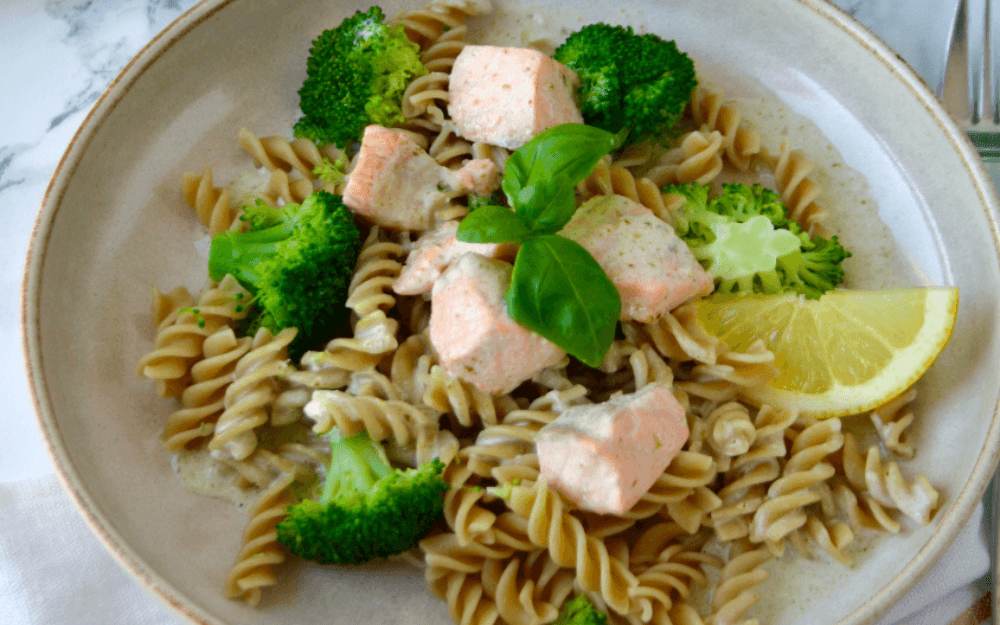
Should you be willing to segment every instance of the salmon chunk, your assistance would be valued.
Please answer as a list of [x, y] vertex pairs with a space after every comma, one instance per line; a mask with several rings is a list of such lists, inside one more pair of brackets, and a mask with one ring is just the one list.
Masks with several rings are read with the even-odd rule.
[[622, 300], [621, 319], [649, 322], [692, 298], [712, 293], [713, 279], [698, 262], [689, 248], [676, 234], [671, 226], [655, 216], [649, 209], [623, 196], [609, 195], [591, 199], [579, 208], [560, 234], [577, 242], [592, 255], [616, 287]]
[[500, 186], [500, 173], [495, 163], [488, 159], [473, 159], [465, 163], [456, 172], [462, 185], [472, 193], [484, 196], [488, 196]]
[[458, 173], [440, 165], [406, 134], [371, 124], [365, 129], [356, 165], [350, 173], [343, 194], [343, 203], [354, 212], [365, 216], [382, 227], [404, 230], [427, 230], [435, 224], [435, 214], [453, 199], [472, 190], [473, 180], [469, 186], [464, 185]]
[[440, 364], [452, 375], [467, 382], [488, 393], [508, 393], [541, 370], [556, 363], [565, 355], [564, 351], [546, 339], [522, 326], [509, 317], [504, 297], [511, 280], [512, 268], [510, 264], [473, 253], [466, 253], [453, 262], [435, 282], [432, 291], [430, 325], [429, 330], [431, 342], [438, 355]]
[[603, 403], [574, 406], [541, 429], [536, 436], [536, 446], [541, 475], [549, 485], [584, 509], [603, 514], [621, 515], [630, 509], [649, 489], [683, 447], [689, 435], [684, 409], [665, 384], [649, 384], [635, 393], [617, 396]]
[[435, 281], [453, 261], [466, 253], [475, 253], [489, 258], [512, 259], [516, 255], [517, 245], [508, 243], [465, 243], [457, 239], [458, 221], [448, 221], [425, 233], [417, 240], [414, 249], [410, 251], [401, 273], [393, 284], [393, 290], [400, 295], [414, 295], [430, 293]]
[[452, 69], [449, 86], [449, 112], [459, 134], [467, 139], [514, 149], [518, 148], [542, 131], [559, 124], [584, 122], [574, 97], [580, 82], [575, 72], [535, 49], [478, 45], [467, 45], [458, 56]]

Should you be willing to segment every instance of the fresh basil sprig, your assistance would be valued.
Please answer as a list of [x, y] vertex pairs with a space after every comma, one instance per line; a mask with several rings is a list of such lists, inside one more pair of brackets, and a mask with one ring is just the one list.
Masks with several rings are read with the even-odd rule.
[[614, 134], [584, 124], [564, 124], [547, 129], [509, 156], [501, 186], [513, 210], [498, 206], [483, 206], [466, 216], [458, 228], [457, 237], [460, 241], [479, 243], [515, 242], [521, 244], [514, 266], [511, 284], [506, 294], [508, 313], [514, 320], [554, 343], [589, 366], [599, 367], [613, 340], [622, 305], [617, 289], [591, 254], [576, 242], [556, 234], [572, 217], [576, 209], [575, 186], [590, 174], [601, 158], [624, 142], [625, 133]]

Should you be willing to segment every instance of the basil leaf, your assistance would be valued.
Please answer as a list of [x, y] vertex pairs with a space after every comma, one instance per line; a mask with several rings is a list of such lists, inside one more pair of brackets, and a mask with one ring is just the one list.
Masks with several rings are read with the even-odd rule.
[[479, 208], [465, 216], [459, 225], [456, 236], [459, 241], [470, 243], [485, 243], [522, 242], [531, 232], [529, 227], [518, 215], [508, 208], [494, 205], [487, 205]]
[[552, 233], [562, 228], [572, 215], [566, 204], [566, 197], [572, 198], [573, 187], [589, 175], [601, 158], [619, 145], [623, 137], [585, 124], [562, 124], [543, 131], [508, 157], [502, 188], [512, 206], [537, 232]]
[[577, 208], [575, 193], [575, 185], [557, 180], [551, 180], [530, 184], [521, 189], [519, 196], [521, 202], [516, 210], [523, 223], [527, 224], [532, 232], [540, 234], [553, 234], [561, 230], [572, 217]]
[[598, 367], [614, 340], [616, 326], [621, 310], [621, 302], [617, 290], [595, 259], [578, 243], [557, 235], [536, 235], [525, 239], [515, 261], [511, 285], [506, 294], [508, 313], [514, 320], [551, 341], [589, 366]]

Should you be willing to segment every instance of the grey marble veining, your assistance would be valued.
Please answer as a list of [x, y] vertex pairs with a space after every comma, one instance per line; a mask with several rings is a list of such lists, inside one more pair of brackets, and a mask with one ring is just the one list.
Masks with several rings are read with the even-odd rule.
[[0, 202], [8, 235], [0, 251], [0, 350], [7, 374], [0, 379], [0, 396], [7, 398], [4, 413], [8, 444], [0, 445], [0, 475], [4, 481], [50, 473], [51, 469], [33, 418], [24, 374], [20, 365], [19, 295], [25, 258], [33, 222], [45, 190], [58, 161], [90, 108], [118, 73], [149, 40], [194, 4], [196, 0], [31, 0], [24, 1], [0, 0], [0, 94], [0, 121]]

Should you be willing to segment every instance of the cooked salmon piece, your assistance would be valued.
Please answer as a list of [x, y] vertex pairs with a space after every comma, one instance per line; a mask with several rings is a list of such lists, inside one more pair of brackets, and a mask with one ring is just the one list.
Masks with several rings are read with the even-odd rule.
[[473, 159], [465, 163], [456, 172], [462, 185], [471, 192], [483, 196], [488, 196], [500, 186], [500, 173], [495, 163], [488, 159]]
[[584, 122], [574, 97], [580, 81], [574, 71], [536, 50], [525, 48], [482, 45], [467, 45], [458, 56], [451, 71], [449, 86], [449, 112], [459, 134], [470, 141], [479, 141], [512, 149], [518, 148], [542, 131], [559, 124]]
[[671, 226], [655, 216], [649, 209], [623, 196], [610, 195], [595, 197], [582, 205], [559, 234], [577, 242], [592, 255], [616, 287], [622, 300], [621, 319], [649, 322], [692, 298], [711, 293], [713, 289], [713, 278], [699, 263], [689, 248], [676, 234]]
[[448, 221], [421, 235], [410, 252], [400, 274], [393, 284], [393, 290], [400, 295], [414, 295], [430, 293], [435, 281], [454, 260], [466, 253], [475, 253], [490, 258], [508, 259], [513, 260], [518, 245], [509, 243], [468, 243], [457, 240], [458, 221]]
[[650, 383], [634, 393], [621, 395], [599, 404], [588, 404], [571, 407], [536, 433], [536, 447], [541, 475], [549, 485], [584, 509], [603, 514], [621, 515], [630, 509], [649, 489], [665, 470], [687, 441], [689, 433], [684, 410], [667, 385]]
[[504, 297], [510, 283], [513, 269], [510, 264], [473, 253], [466, 253], [450, 264], [433, 285], [429, 334], [440, 363], [448, 373], [473, 385], [486, 393], [508, 393], [541, 370], [556, 363], [565, 355], [564, 351], [546, 339], [515, 322], [508, 314]]
[[[458, 173], [440, 165], [406, 134], [376, 125], [370, 125], [365, 130], [355, 166], [349, 174], [347, 184], [342, 195], [344, 204], [354, 212], [366, 216], [378, 225], [398, 230], [426, 230], [435, 225], [435, 214], [457, 197], [473, 190], [474, 180], [470, 178], [470, 186], [464, 185]], [[473, 167], [473, 172], [481, 168], [481, 164]]]

